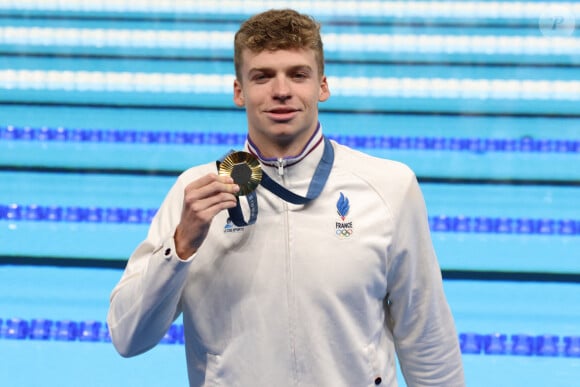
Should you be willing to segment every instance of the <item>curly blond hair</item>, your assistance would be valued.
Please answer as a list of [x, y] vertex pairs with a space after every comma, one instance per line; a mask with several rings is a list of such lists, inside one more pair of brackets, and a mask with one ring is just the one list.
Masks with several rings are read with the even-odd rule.
[[244, 22], [235, 35], [234, 44], [234, 63], [237, 80], [241, 80], [242, 53], [247, 48], [254, 53], [259, 53], [265, 50], [310, 49], [314, 51], [318, 67], [318, 75], [322, 76], [324, 72], [324, 62], [323, 45], [320, 33], [320, 24], [311, 17], [291, 9], [283, 9], [279, 10], [271, 10], [255, 15]]

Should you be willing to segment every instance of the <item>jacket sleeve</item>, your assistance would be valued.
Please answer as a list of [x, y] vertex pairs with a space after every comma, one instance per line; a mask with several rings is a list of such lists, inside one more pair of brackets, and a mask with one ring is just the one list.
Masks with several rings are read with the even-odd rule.
[[180, 298], [187, 276], [189, 265], [193, 258], [182, 261], [176, 255], [173, 237], [175, 228], [180, 218], [183, 196], [183, 189], [178, 181], [171, 189], [151, 223], [147, 237], [136, 249], [130, 257], [120, 281], [112, 291], [107, 319], [112, 342], [119, 353], [126, 357], [134, 356], [149, 350], [158, 343], [181, 312]]
[[456, 387], [465, 385], [461, 355], [456, 331], [452, 315], [444, 294], [441, 273], [433, 247], [429, 229], [427, 213], [423, 197], [414, 174], [409, 172], [408, 181], [399, 202], [394, 205], [394, 240], [391, 246], [388, 279], [388, 323], [392, 331], [402, 372], [409, 387], [437, 386]]

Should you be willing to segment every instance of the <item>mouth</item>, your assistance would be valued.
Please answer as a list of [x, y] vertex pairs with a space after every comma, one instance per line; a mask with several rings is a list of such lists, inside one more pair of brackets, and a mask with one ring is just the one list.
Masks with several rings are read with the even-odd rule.
[[274, 121], [288, 121], [295, 117], [298, 114], [299, 110], [294, 108], [288, 107], [278, 107], [266, 110], [266, 114]]

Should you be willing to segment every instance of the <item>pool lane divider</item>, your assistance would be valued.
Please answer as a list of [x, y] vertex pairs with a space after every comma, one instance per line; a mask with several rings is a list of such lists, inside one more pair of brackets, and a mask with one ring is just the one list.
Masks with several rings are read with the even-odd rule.
[[[104, 342], [111, 342], [107, 324], [99, 321], [90, 320], [90, 321], [53, 320], [49, 319], [34, 319], [28, 320], [17, 318], [9, 318], [4, 321], [0, 318], [0, 338], [18, 340], [59, 341]], [[160, 343], [167, 344], [183, 344], [183, 326], [178, 324], [173, 324], [162, 339]]]
[[[19, 222], [19, 221], [48, 222], [99, 223], [149, 224], [157, 212], [156, 208], [87, 207], [71, 206], [47, 206], [32, 204], [0, 204], [0, 221]], [[461, 215], [455, 216], [438, 215], [429, 217], [430, 228], [434, 232], [461, 233], [481, 233], [574, 236], [580, 235], [580, 220], [572, 219], [527, 218], [467, 216]]]
[[[470, 332], [458, 334], [462, 355], [503, 355], [580, 358], [580, 335], [569, 335], [561, 336], [553, 334], [534, 335], [521, 333], [509, 335], [501, 333], [482, 334]], [[10, 318], [0, 320], [0, 339], [26, 341], [24, 340], [41, 341], [77, 342], [96, 342], [106, 343], [111, 342], [107, 324], [102, 322], [93, 320], [83, 321], [40, 319], [31, 319]], [[183, 345], [185, 341], [183, 324], [172, 324], [159, 343], [166, 344]]]
[[[517, 138], [486, 138], [434, 137], [418, 136], [412, 137], [394, 136], [334, 135], [330, 133], [328, 137], [342, 144], [359, 149], [381, 149], [435, 151], [453, 151], [479, 153], [497, 152], [510, 153], [580, 153], [580, 140], [572, 139], [555, 139], [535, 138], [528, 136]], [[232, 146], [244, 144], [246, 137], [244, 133], [145, 131], [108, 129], [13, 126], [0, 126], [0, 140], [12, 141], [60, 142], [83, 143], [152, 144], [185, 145], [225, 145]]]

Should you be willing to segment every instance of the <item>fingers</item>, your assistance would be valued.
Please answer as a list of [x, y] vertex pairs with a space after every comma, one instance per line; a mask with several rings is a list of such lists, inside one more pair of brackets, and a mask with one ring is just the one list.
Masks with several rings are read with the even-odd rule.
[[232, 208], [237, 205], [237, 200], [235, 195], [228, 193], [221, 193], [216, 195], [203, 198], [197, 198], [187, 197], [184, 202], [184, 210], [182, 218], [187, 217], [191, 220], [197, 220], [203, 223], [209, 223], [217, 213], [225, 209]]
[[210, 173], [192, 182], [186, 187], [185, 191], [199, 191], [201, 195], [208, 196], [218, 192], [225, 192], [235, 194], [239, 191], [239, 187], [230, 176], [222, 176], [212, 173]]
[[237, 206], [237, 199], [235, 195], [239, 190], [239, 186], [234, 183], [232, 178], [228, 176], [219, 176], [216, 174], [207, 174], [187, 185], [184, 191], [184, 198], [181, 219], [174, 236], [176, 244], [176, 248], [186, 256], [190, 255], [197, 250], [207, 235], [211, 222], [217, 213], [225, 209]]
[[228, 176], [219, 176], [215, 174], [208, 174], [199, 179], [192, 182], [185, 188], [184, 197], [184, 202], [185, 206], [194, 211], [199, 213], [208, 210], [215, 210], [210, 212], [214, 215], [222, 209], [231, 207], [236, 205], [237, 200], [235, 195], [239, 190], [239, 186], [233, 183], [233, 179]]

